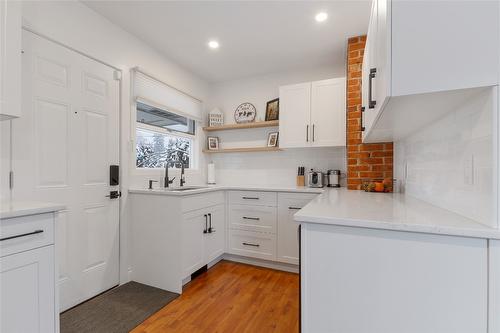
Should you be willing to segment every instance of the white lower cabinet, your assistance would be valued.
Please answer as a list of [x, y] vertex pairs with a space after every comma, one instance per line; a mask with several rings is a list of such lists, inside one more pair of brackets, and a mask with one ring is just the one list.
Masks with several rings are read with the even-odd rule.
[[196, 211], [187, 213], [183, 215], [181, 229], [181, 252], [183, 277], [186, 277], [204, 265], [204, 241], [205, 235], [204, 233], [207, 214], [205, 210], [198, 210]]
[[299, 265], [299, 248], [298, 233], [299, 223], [294, 221], [293, 216], [296, 212], [302, 208], [310, 201], [314, 198], [315, 194], [291, 193], [279, 193], [278, 198], [277, 239], [277, 247], [276, 260], [280, 262]]
[[228, 253], [237, 255], [295, 265], [299, 265], [299, 256], [298, 223], [294, 221], [293, 215], [317, 195], [313, 193], [271, 192], [243, 191], [231, 191], [229, 195], [228, 220]]
[[181, 234], [181, 252], [183, 277], [187, 277], [194, 272], [224, 253], [225, 238], [224, 235], [224, 227], [225, 223], [224, 216], [224, 204], [211, 207], [209, 207], [190, 212], [184, 213], [182, 217]]
[[488, 293], [488, 240], [484, 239], [340, 226], [302, 223], [301, 272], [302, 332], [382, 332], [386, 333], [475, 332], [494, 332], [487, 329]]
[[225, 209], [224, 205], [218, 205], [210, 209], [209, 222], [209, 228], [211, 228], [207, 234], [205, 234], [204, 243], [204, 252], [205, 262], [209, 263], [217, 258], [223, 254], [225, 249]]
[[0, 258], [1, 302], [1, 332], [55, 332], [55, 309], [54, 302], [55, 288], [54, 265], [54, 246], [47, 246], [42, 248], [19, 253]]
[[230, 252], [233, 254], [267, 260], [275, 260], [275, 248], [276, 234], [240, 230], [230, 230], [229, 237], [230, 237], [229, 248]]
[[277, 192], [239, 191], [230, 191], [228, 195], [229, 201], [229, 210], [228, 233], [229, 237], [228, 246], [228, 252], [232, 254], [260, 259], [270, 260], [274, 261], [276, 257], [276, 218]]
[[51, 333], [58, 331], [58, 312], [56, 312], [55, 272], [54, 229], [54, 214], [47, 214], [28, 216], [1, 220], [0, 236], [1, 240], [0, 277], [0, 332], [24, 333], [41, 332]]

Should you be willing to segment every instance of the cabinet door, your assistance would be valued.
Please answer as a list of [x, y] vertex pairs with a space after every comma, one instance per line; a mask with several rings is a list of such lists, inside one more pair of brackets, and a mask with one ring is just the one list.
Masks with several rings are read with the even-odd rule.
[[486, 86], [498, 85], [499, 57], [499, 1], [390, 1], [391, 13], [392, 71], [391, 92], [392, 96], [399, 96]]
[[16, 1], [9, 0], [5, 1], [0, 1], [0, 120], [7, 119], [14, 117], [19, 117], [21, 113], [21, 13], [21, 1]]
[[[370, 73], [372, 69], [376, 70], [377, 54], [376, 50], [377, 40], [377, 6], [378, 0], [374, 0], [372, 3], [372, 8], [365, 47], [362, 69], [362, 106], [364, 107], [363, 118], [363, 125], [365, 128], [364, 135], [370, 131], [374, 121], [378, 107], [376, 99], [376, 84], [377, 76], [373, 78], [370, 86]], [[375, 101], [375, 105], [370, 107], [370, 99]]]
[[188, 276], [200, 268], [205, 264], [204, 249], [204, 241], [205, 235], [204, 231], [208, 223], [208, 212], [205, 210], [197, 210], [183, 215], [182, 225], [181, 230], [182, 234], [181, 239], [181, 251], [183, 278]]
[[303, 207], [315, 197], [315, 195], [293, 194], [279, 194], [278, 218], [277, 233], [277, 251], [276, 260], [281, 262], [299, 265], [299, 250], [298, 233], [299, 223], [295, 222], [293, 218], [294, 214]]
[[40, 248], [0, 258], [0, 286], [1, 294], [0, 319], [0, 332], [55, 332], [55, 279], [54, 256], [54, 246], [46, 246]]
[[211, 221], [212, 232], [205, 234], [205, 241], [204, 245], [205, 249], [205, 263], [208, 263], [215, 259], [224, 253], [225, 247], [225, 214], [224, 205], [219, 205], [212, 208], [208, 209], [211, 216], [209, 216], [209, 226]]
[[390, 47], [390, 11], [389, 0], [375, 0], [376, 10], [376, 31], [374, 48], [375, 53], [375, 63], [373, 67], [376, 69], [376, 75], [374, 80], [375, 84], [373, 92], [377, 105], [376, 105], [374, 118], [376, 118], [378, 114], [385, 106], [388, 100], [390, 84], [391, 73], [390, 70]]
[[311, 142], [310, 114], [311, 112], [311, 83], [304, 83], [300, 84], [290, 85], [280, 87], [280, 121], [279, 131], [280, 133], [279, 144], [282, 148], [305, 147], [310, 146]]
[[345, 146], [346, 142], [346, 136], [345, 132], [346, 124], [345, 118], [346, 114], [345, 89], [346, 82], [345, 78], [336, 78], [332, 79], [312, 82], [311, 111], [311, 134], [312, 146], [318, 147], [333, 146]]

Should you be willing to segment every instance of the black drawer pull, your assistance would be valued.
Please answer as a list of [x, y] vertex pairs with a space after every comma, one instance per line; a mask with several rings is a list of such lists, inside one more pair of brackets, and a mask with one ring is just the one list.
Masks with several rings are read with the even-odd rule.
[[252, 200], [259, 200], [259, 197], [242, 197], [243, 199]]
[[17, 238], [24, 237], [41, 233], [43, 233], [43, 230], [35, 230], [35, 231], [23, 234], [16, 235], [2, 238], [0, 238], [0, 241], [4, 241]]
[[243, 242], [242, 244], [248, 246], [258, 247], [261, 245], [257, 244]]
[[287, 208], [290, 210], [299, 210], [302, 208], [298, 207], [295, 207], [291, 206]]
[[252, 217], [248, 217], [244, 216], [241, 218], [249, 220], [256, 220], [256, 221], [260, 220], [260, 218]]

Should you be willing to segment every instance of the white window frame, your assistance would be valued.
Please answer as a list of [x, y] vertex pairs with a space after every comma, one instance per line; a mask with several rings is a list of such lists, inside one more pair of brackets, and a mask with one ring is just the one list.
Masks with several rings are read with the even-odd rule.
[[[186, 173], [193, 174], [198, 174], [201, 172], [200, 167], [200, 159], [201, 153], [199, 136], [202, 129], [198, 121], [195, 120], [195, 134], [193, 135], [172, 130], [143, 123], [137, 121], [137, 103], [133, 103], [133, 126], [131, 126], [132, 136], [132, 159], [131, 163], [135, 174], [148, 175], [159, 173], [164, 171], [164, 168], [138, 168], [136, 164], [137, 158], [136, 152], [137, 138], [137, 130], [138, 128], [163, 134], [173, 136], [184, 137], [192, 140], [192, 145], [190, 155], [190, 159], [191, 163], [190, 168], [186, 169]], [[173, 168], [169, 167], [169, 170], [180, 170], [177, 168]]]

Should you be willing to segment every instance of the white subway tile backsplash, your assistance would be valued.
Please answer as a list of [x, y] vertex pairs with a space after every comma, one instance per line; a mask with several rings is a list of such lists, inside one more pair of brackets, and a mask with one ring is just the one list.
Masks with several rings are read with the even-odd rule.
[[407, 164], [407, 176], [404, 186], [406, 194], [411, 195], [425, 201], [468, 217], [486, 225], [496, 226], [495, 204], [496, 196], [493, 171], [495, 154], [494, 133], [496, 129], [493, 123], [493, 113], [496, 109], [497, 88], [494, 87], [459, 108], [442, 119], [401, 141], [395, 143], [395, 178], [404, 180], [405, 164]]

